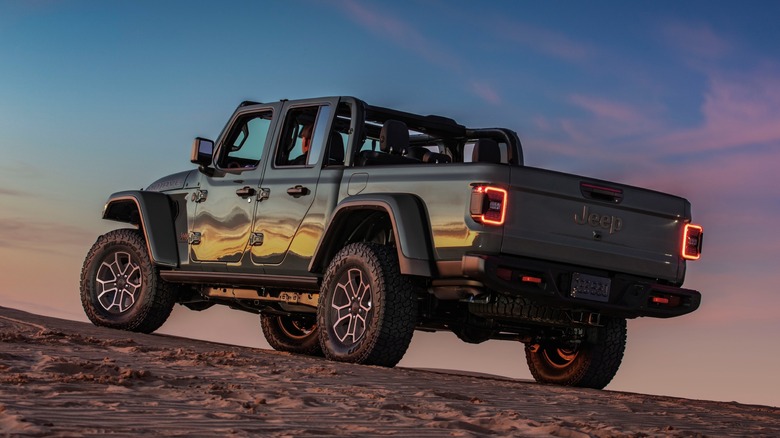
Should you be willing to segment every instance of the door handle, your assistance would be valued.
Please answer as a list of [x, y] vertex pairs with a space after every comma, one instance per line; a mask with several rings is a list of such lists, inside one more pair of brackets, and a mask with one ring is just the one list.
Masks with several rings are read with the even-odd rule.
[[244, 187], [236, 190], [236, 194], [240, 197], [245, 198], [251, 196], [255, 194], [255, 189], [248, 186]]
[[288, 195], [290, 195], [296, 198], [307, 195], [309, 193], [309, 189], [301, 185], [296, 185], [296, 186], [288, 188], [287, 191]]

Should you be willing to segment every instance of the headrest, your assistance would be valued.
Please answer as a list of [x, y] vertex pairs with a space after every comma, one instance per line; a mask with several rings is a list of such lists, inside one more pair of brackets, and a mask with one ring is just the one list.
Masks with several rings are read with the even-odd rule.
[[501, 152], [498, 143], [494, 140], [486, 138], [482, 138], [475, 141], [472, 156], [472, 162], [501, 163]]
[[396, 154], [403, 154], [409, 143], [409, 133], [407, 125], [403, 122], [395, 120], [387, 120], [383, 125], [380, 135], [380, 149], [382, 152]]

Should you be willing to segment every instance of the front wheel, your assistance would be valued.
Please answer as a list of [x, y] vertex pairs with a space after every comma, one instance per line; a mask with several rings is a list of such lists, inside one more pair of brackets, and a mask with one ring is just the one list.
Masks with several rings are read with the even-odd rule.
[[393, 367], [400, 361], [409, 346], [417, 321], [417, 303], [412, 282], [400, 273], [396, 251], [390, 247], [368, 243], [353, 243], [343, 248], [333, 259], [327, 269], [322, 286], [317, 314], [320, 333], [320, 344], [327, 359], [346, 362]]
[[603, 327], [596, 328], [595, 339], [591, 341], [584, 341], [578, 344], [563, 343], [559, 341], [545, 341], [534, 344], [527, 344], [525, 348], [526, 358], [530, 370], [536, 382], [578, 387], [600, 389], [604, 388], [615, 376], [622, 361], [627, 337], [626, 320], [621, 318], [607, 318]]
[[161, 326], [169, 316], [176, 301], [176, 289], [160, 278], [157, 267], [153, 265], [148, 253], [146, 243], [140, 231], [131, 229], [119, 229], [107, 233], [99, 237], [88, 253], [81, 272], [80, 289], [81, 302], [88, 318], [94, 325], [145, 333], [151, 333]]
[[322, 351], [319, 344], [319, 335], [316, 322], [314, 315], [310, 316], [292, 316], [270, 315], [261, 315], [261, 326], [263, 334], [271, 347], [278, 351], [283, 351], [298, 354], [317, 356], [322, 356]]

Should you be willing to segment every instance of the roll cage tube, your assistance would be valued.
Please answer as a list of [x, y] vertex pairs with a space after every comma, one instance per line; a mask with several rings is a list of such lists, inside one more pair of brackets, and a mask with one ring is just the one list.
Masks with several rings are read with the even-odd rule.
[[524, 165], [524, 159], [522, 147], [519, 137], [514, 131], [504, 128], [485, 128], [483, 129], [466, 129], [466, 135], [470, 138], [489, 137], [501, 142], [505, 142], [508, 146], [508, 163], [521, 166]]

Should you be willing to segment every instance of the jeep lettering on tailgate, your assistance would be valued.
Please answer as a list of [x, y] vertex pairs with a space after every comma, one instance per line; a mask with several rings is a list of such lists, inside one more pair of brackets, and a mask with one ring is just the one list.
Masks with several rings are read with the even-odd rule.
[[582, 225], [588, 224], [593, 227], [598, 227], [609, 230], [609, 234], [613, 234], [621, 230], [623, 226], [623, 220], [619, 217], [612, 215], [602, 215], [596, 212], [589, 212], [587, 204], [585, 205], [579, 214], [575, 213], [574, 218], [575, 223]]

